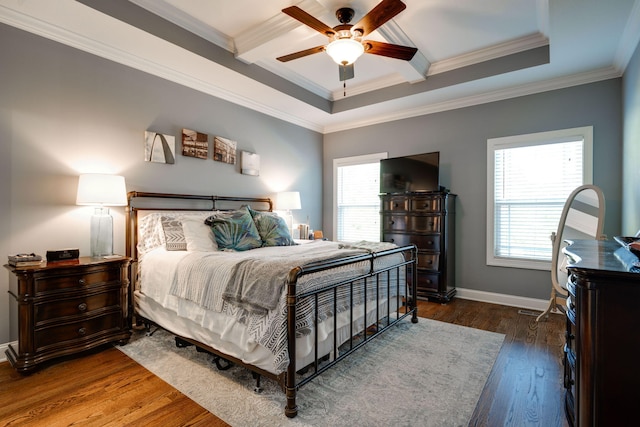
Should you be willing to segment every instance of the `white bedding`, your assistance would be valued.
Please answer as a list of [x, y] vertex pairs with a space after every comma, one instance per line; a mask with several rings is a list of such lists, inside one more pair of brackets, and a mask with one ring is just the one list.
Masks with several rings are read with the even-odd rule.
[[[277, 350], [268, 341], [286, 339], [285, 296], [283, 291], [278, 308], [261, 317], [250, 315], [238, 308], [225, 303], [219, 303], [212, 309], [207, 309], [192, 301], [171, 295], [170, 289], [177, 275], [177, 267], [185, 257], [200, 256], [191, 251], [168, 251], [161, 245], [147, 252], [140, 262], [139, 288], [135, 296], [138, 313], [177, 334], [198, 340], [243, 361], [275, 374], [283, 372], [288, 364], [288, 356], [285, 345], [276, 346]], [[337, 247], [338, 243], [318, 241], [309, 244], [286, 247], [269, 247], [240, 252], [207, 252], [205, 256], [218, 261], [218, 268], [213, 277], [223, 281], [236, 260], [255, 256], [255, 252], [276, 254], [304, 252], [316, 247]], [[296, 344], [297, 369], [313, 361], [314, 334], [297, 337]], [[325, 321], [318, 324], [318, 335], [323, 342], [319, 349], [319, 355], [329, 354], [333, 345], [333, 321]], [[343, 342], [349, 338], [349, 311], [338, 313], [338, 343]], [[367, 304], [368, 324], [374, 321], [376, 316], [385, 317], [388, 303], [384, 297], [381, 301], [377, 315], [375, 304]], [[354, 312], [354, 330], [358, 331], [363, 328], [362, 318], [364, 307], [360, 305]], [[319, 275], [315, 274], [304, 278], [312, 283], [320, 283]], [[391, 260], [376, 259], [376, 266], [392, 264]], [[392, 314], [396, 310], [397, 299], [393, 295], [390, 301]], [[368, 270], [368, 263], [361, 264], [361, 274]], [[353, 269], [343, 268], [343, 274], [353, 274]], [[276, 331], [264, 331], [279, 325], [280, 329]], [[395, 263], [401, 255], [391, 257]]]

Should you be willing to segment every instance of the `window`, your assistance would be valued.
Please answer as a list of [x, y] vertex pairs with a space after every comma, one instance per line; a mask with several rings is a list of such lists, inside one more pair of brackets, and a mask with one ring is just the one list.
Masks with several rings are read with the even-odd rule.
[[334, 235], [333, 240], [342, 241], [380, 241], [380, 200], [379, 165], [380, 159], [388, 158], [386, 152], [367, 155], [337, 159], [333, 160], [334, 188]]
[[556, 231], [563, 207], [567, 198], [577, 186], [592, 183], [592, 126], [563, 130], [492, 139], [487, 140], [488, 199], [487, 204], [487, 265], [549, 270], [552, 253], [551, 233]]

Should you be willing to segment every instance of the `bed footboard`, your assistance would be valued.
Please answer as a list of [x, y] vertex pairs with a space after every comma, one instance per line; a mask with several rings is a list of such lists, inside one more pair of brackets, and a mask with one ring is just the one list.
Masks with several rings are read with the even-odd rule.
[[[298, 410], [296, 400], [297, 392], [299, 388], [408, 316], [411, 316], [412, 323], [417, 323], [416, 285], [417, 281], [416, 270], [417, 248], [413, 245], [341, 259], [316, 265], [295, 268], [290, 272], [287, 282], [287, 327], [289, 362], [284, 386], [287, 402], [285, 408], [285, 415], [290, 418], [296, 417]], [[314, 302], [314, 324], [318, 325], [318, 299], [328, 295], [332, 301], [334, 314], [338, 312], [337, 301], [337, 294], [339, 290], [348, 292], [351, 299], [349, 306], [350, 329], [348, 341], [341, 344], [334, 332], [331, 355], [328, 359], [318, 352], [318, 328], [314, 327], [315, 350], [314, 359], [303, 376], [297, 373], [296, 346], [297, 327], [296, 322], [299, 302], [310, 297]], [[306, 275], [362, 262], [369, 263], [368, 271], [357, 277], [303, 293], [298, 293], [298, 281]], [[354, 330], [354, 311], [353, 296], [356, 286], [364, 295], [364, 325], [362, 330]], [[381, 268], [376, 268], [376, 260], [396, 255], [403, 254], [403, 261]], [[367, 304], [375, 304], [373, 321], [367, 321]], [[335, 314], [330, 321], [334, 322], [332, 331], [337, 331], [337, 317]], [[375, 298], [366, 295], [369, 288], [374, 288]], [[391, 294], [395, 294], [395, 307], [391, 306]]]

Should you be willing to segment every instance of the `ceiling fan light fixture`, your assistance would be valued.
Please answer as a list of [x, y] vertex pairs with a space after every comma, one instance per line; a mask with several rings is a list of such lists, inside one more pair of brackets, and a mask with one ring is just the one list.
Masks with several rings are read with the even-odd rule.
[[327, 54], [339, 65], [349, 65], [354, 63], [364, 52], [364, 46], [359, 42], [350, 38], [340, 38], [330, 43], [326, 47]]

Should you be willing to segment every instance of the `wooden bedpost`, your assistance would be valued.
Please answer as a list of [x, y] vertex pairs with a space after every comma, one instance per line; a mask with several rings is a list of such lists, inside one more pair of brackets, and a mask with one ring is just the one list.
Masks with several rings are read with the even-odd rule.
[[298, 409], [296, 402], [297, 389], [296, 380], [296, 310], [297, 296], [296, 287], [298, 276], [302, 270], [299, 266], [290, 271], [287, 280], [287, 335], [289, 360], [289, 364], [287, 368], [286, 387], [286, 398], [287, 402], [285, 408], [285, 415], [290, 418], [297, 417]]

